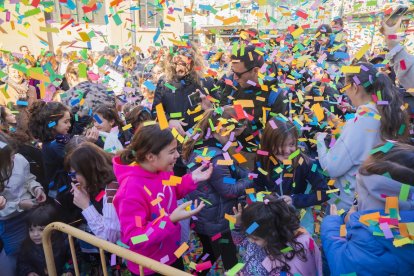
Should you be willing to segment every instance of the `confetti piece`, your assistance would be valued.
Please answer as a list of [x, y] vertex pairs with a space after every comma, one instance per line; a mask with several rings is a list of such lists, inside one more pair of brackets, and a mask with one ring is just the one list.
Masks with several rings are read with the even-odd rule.
[[151, 205], [154, 206], [160, 203], [163, 199], [162, 197], [157, 197], [157, 198], [151, 201]]
[[247, 160], [241, 153], [237, 153], [237, 154], [232, 155], [235, 160], [240, 164], [248, 162], [247, 161]]
[[142, 218], [139, 216], [135, 216], [135, 224], [137, 227], [142, 228]]
[[79, 71], [79, 77], [82, 78], [87, 78], [87, 65], [83, 63], [80, 63], [78, 67]]
[[397, 209], [398, 211], [398, 198], [396, 197], [387, 197], [386, 200], [385, 208], [385, 212], [386, 214], [390, 214], [390, 210], [393, 209]]
[[105, 190], [102, 190], [97, 196], [96, 194], [95, 201], [100, 202], [104, 196], [105, 194]]
[[52, 128], [52, 127], [56, 126], [56, 122], [55, 121], [51, 121], [50, 123], [49, 121], [48, 128]]
[[197, 271], [201, 271], [209, 269], [213, 266], [212, 265], [211, 261], [206, 261], [208, 262], [204, 262], [196, 265], [196, 267], [195, 267]]
[[151, 81], [147, 80], [142, 84], [145, 86], [151, 91], [155, 91], [156, 87]]
[[246, 230], [246, 233], [250, 235], [259, 227], [259, 224], [257, 222], [253, 222]]
[[346, 229], [346, 225], [344, 224], [340, 226], [340, 237], [345, 237], [347, 233]]
[[411, 186], [406, 184], [402, 184], [401, 187], [399, 196], [399, 200], [403, 201], [407, 201]]
[[342, 66], [341, 68], [341, 72], [347, 74], [356, 74], [360, 73], [361, 68], [359, 67], [361, 66]]
[[386, 239], [390, 239], [394, 238], [394, 235], [393, 235], [389, 226], [388, 223], [382, 223], [378, 226], [380, 226], [380, 228], [383, 232]]
[[174, 252], [174, 255], [178, 258], [180, 258], [189, 248], [188, 244], [185, 242], [183, 243], [182, 243], [180, 247]]
[[366, 44], [355, 54], [354, 58], [355, 56], [355, 59], [360, 60], [370, 48], [372, 46], [368, 44]]
[[132, 124], [128, 124], [122, 127], [123, 132], [124, 131], [125, 131], [132, 128]]
[[297, 149], [296, 151], [289, 155], [288, 159], [291, 160], [292, 160], [300, 154], [300, 149]]
[[406, 238], [400, 239], [394, 239], [393, 244], [396, 247], [400, 247], [407, 244], [413, 244], [413, 241], [409, 240], [411, 239], [407, 237]]
[[168, 123], [164, 110], [162, 103], [159, 103], [156, 107], [156, 112], [159, 123], [161, 129], [165, 129], [169, 127]]
[[229, 276], [235, 276], [242, 268], [243, 270], [243, 268], [245, 264], [241, 263], [239, 263], [237, 264], [228, 271], [227, 271], [226, 275]]
[[231, 223], [236, 224], [236, 218], [233, 216], [226, 213], [225, 214], [224, 218], [230, 222]]
[[135, 245], [149, 240], [148, 236], [146, 235], [148, 234], [141, 234], [143, 235], [139, 235], [131, 238], [131, 243]]
[[293, 249], [293, 248], [289, 246], [279, 251], [283, 252], [281, 253], [287, 253], [294, 250]]

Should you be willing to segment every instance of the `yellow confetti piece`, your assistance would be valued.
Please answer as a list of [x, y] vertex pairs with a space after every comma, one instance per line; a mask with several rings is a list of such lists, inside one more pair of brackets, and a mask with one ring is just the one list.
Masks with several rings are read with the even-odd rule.
[[226, 213], [224, 217], [225, 219], [234, 224], [236, 224], [236, 219], [235, 217], [230, 215]]
[[370, 48], [371, 46], [369, 44], [365, 44], [355, 55], [355, 57], [357, 60], [361, 59]]
[[128, 129], [132, 128], [132, 124], [128, 124], [122, 127], [123, 132], [124, 131], [128, 130]]
[[217, 163], [217, 165], [229, 166], [233, 165], [234, 161], [232, 160], [218, 160]]
[[327, 189], [326, 194], [327, 194], [339, 192], [339, 188], [336, 189], [328, 190]]
[[393, 244], [396, 247], [400, 247], [407, 244], [411, 244], [414, 242], [412, 241], [407, 237], [406, 237], [402, 239], [394, 239]]
[[301, 27], [300, 27], [291, 33], [294, 38], [296, 38], [300, 36], [302, 33], [303, 35], [304, 29]]
[[244, 108], [254, 108], [254, 104], [253, 100], [235, 100], [234, 103], [234, 105], [240, 105]]
[[78, 33], [81, 38], [83, 42], [90, 42], [90, 38], [86, 32], [80, 32]]
[[347, 73], [350, 74], [356, 74], [360, 73], [361, 68], [359, 67], [361, 66], [342, 66], [341, 68], [341, 72], [347, 74]]
[[27, 38], [28, 38], [28, 35], [27, 34], [20, 31], [18, 31], [18, 35], [19, 34]]
[[40, 27], [40, 31], [44, 32], [59, 33], [59, 29], [57, 28], [49, 27], [51, 28], [45, 27]]
[[152, 194], [150, 190], [145, 186], [144, 185], [144, 189], [149, 196], [153, 195]]
[[264, 170], [260, 167], [258, 169], [260, 173], [261, 173], [266, 176], [268, 175], [268, 172]]
[[334, 184], [336, 180], [337, 179], [330, 179], [328, 182], [328, 186], [334, 186]]

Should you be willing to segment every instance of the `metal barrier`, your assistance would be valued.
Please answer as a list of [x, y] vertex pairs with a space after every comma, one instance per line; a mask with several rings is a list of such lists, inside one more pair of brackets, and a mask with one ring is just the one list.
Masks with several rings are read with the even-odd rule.
[[112, 243], [98, 238], [95, 236], [66, 224], [58, 222], [54, 222], [46, 226], [43, 232], [42, 242], [49, 276], [57, 276], [51, 241], [51, 236], [53, 231], [59, 231], [68, 234], [69, 244], [76, 276], [80, 275], [73, 237], [84, 241], [98, 248], [99, 248], [100, 255], [104, 276], [108, 276], [105, 255], [105, 251], [116, 255], [139, 265], [140, 269], [140, 275], [144, 276], [144, 268], [148, 268], [163, 275], [180, 276], [187, 276], [192, 275], [185, 272], [159, 262], [144, 256], [136, 253]]

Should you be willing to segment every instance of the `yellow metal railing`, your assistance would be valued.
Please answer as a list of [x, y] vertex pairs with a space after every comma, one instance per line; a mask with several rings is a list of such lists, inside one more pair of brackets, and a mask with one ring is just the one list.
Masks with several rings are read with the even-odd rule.
[[48, 275], [53, 276], [57, 276], [51, 241], [51, 236], [53, 231], [59, 231], [68, 234], [69, 244], [76, 276], [80, 275], [77, 258], [75, 252], [74, 237], [84, 241], [98, 248], [99, 248], [103, 272], [104, 276], [108, 276], [105, 256], [104, 251], [108, 252], [135, 263], [140, 266], [140, 275], [144, 276], [144, 268], [148, 268], [163, 275], [180, 276], [187, 276], [192, 275], [185, 272], [159, 262], [144, 256], [136, 253], [112, 243], [98, 238], [95, 236], [66, 224], [58, 222], [55, 222], [48, 225], [43, 232], [42, 242], [46, 260]]

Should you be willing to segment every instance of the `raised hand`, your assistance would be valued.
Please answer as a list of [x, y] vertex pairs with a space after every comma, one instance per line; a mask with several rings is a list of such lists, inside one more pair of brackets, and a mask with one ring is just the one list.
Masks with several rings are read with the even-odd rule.
[[188, 208], [192, 203], [192, 201], [188, 201], [180, 205], [172, 212], [170, 216], [170, 220], [174, 223], [191, 217], [200, 212], [203, 207], [204, 209], [205, 204], [202, 200], [199, 205], [197, 200], [195, 200], [194, 205], [195, 209], [193, 210], [187, 210], [187, 206]]
[[170, 120], [169, 123], [169, 128], [171, 129], [175, 128], [178, 132], [180, 135], [185, 136], [185, 132], [183, 128], [183, 126], [187, 126], [188, 124], [183, 122], [179, 120]]
[[236, 223], [234, 224], [239, 225], [241, 224], [241, 219], [242, 211], [243, 209], [241, 204], [240, 203], [237, 205], [237, 209], [236, 207], [233, 207], [233, 210], [234, 216], [236, 219]]
[[204, 181], [210, 178], [213, 171], [213, 166], [210, 162], [207, 169], [203, 171], [206, 167], [207, 166], [203, 165], [198, 168], [192, 172], [192, 177], [193, 181], [197, 183], [203, 181]]

